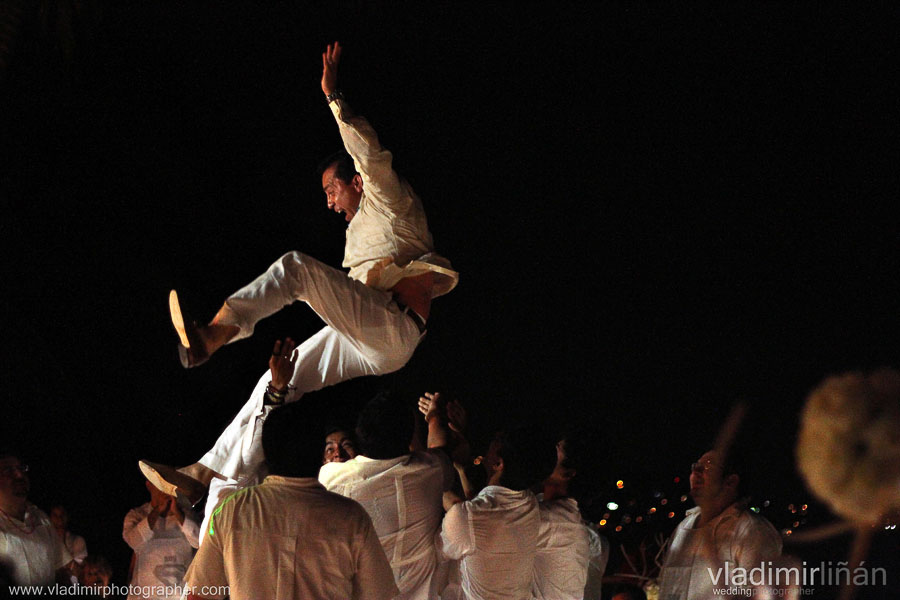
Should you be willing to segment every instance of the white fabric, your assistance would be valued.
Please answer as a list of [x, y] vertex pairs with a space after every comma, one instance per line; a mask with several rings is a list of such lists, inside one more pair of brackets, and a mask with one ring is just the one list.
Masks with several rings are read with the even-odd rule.
[[81, 564], [88, 554], [85, 541], [83, 537], [74, 534], [66, 530], [65, 535], [64, 545], [74, 560], [79, 564]]
[[740, 504], [735, 503], [702, 527], [694, 527], [700, 515], [699, 507], [689, 510], [686, 517], [673, 532], [661, 574], [659, 600], [692, 600], [706, 598], [732, 598], [728, 595], [716, 594], [712, 589], [728, 587], [722, 578], [715, 585], [708, 569], [714, 574], [728, 562], [731, 569], [739, 567], [749, 569], [760, 566], [761, 562], [773, 559], [780, 555], [782, 546], [781, 538], [773, 526], [764, 518], [742, 508]]
[[536, 600], [581, 600], [584, 595], [589, 562], [591, 558], [591, 541], [589, 529], [583, 524], [577, 502], [571, 498], [560, 498], [552, 501], [539, 503], [540, 517], [540, 530], [537, 542], [537, 550], [534, 562], [534, 583], [533, 592]]
[[432, 294], [435, 298], [451, 291], [458, 281], [458, 274], [450, 269], [450, 262], [433, 252], [433, 242], [421, 202], [407, 182], [399, 177], [392, 167], [392, 154], [381, 146], [373, 128], [363, 117], [355, 116], [343, 100], [336, 100], [330, 104], [344, 144], [363, 180], [363, 193], [357, 213], [348, 225], [343, 266], [350, 269], [349, 276], [377, 289], [390, 290], [399, 280], [428, 272], [435, 273], [435, 284]]
[[[293, 252], [284, 256], [252, 283], [240, 290], [228, 300], [228, 306], [240, 309], [243, 315], [243, 335], [249, 335], [255, 322], [297, 299], [305, 300], [328, 325], [297, 348], [295, 370], [290, 383], [295, 389], [288, 394], [286, 402], [296, 401], [305, 393], [360, 376], [391, 373], [406, 364], [423, 336], [411, 318], [399, 309], [389, 293], [373, 289], [347, 277], [344, 273], [299, 253]], [[264, 405], [265, 388], [272, 377], [268, 371], [262, 376], [242, 409], [223, 432], [213, 447], [199, 462], [243, 487], [253, 484], [264, 461], [261, 442], [262, 422], [273, 407]], [[207, 516], [218, 503], [207, 501]]]
[[439, 530], [443, 516], [442, 495], [452, 481], [452, 470], [448, 458], [442, 452], [416, 452], [393, 459], [374, 460], [361, 455], [342, 463], [329, 463], [321, 467], [319, 480], [326, 489], [359, 502], [371, 517], [379, 539], [389, 560], [402, 600], [428, 600], [435, 597], [433, 583], [437, 561], [435, 537]]
[[0, 512], [0, 571], [10, 574], [13, 582], [19, 585], [54, 585], [56, 570], [68, 564], [73, 559], [55, 531], [47, 515], [35, 506], [28, 502], [23, 522]]
[[[187, 568], [193, 556], [193, 549], [198, 547], [199, 528], [195, 520], [186, 514], [182, 524], [175, 517], [158, 517], [153, 527], [150, 527], [148, 516], [153, 510], [150, 502], [133, 509], [125, 517], [123, 528], [123, 538], [134, 551], [136, 556], [131, 584], [138, 587], [149, 586], [162, 589], [180, 587]], [[177, 600], [181, 596], [176, 594], [164, 598], [168, 600]], [[145, 597], [132, 594], [129, 599], [137, 600]]]
[[440, 538], [443, 554], [450, 559], [460, 559], [461, 586], [468, 600], [531, 600], [534, 562], [541, 522], [537, 499], [530, 491], [513, 491], [501, 486], [487, 486], [472, 500], [455, 504], [445, 515]]
[[[205, 586], [230, 586], [230, 596], [233, 600], [269, 598], [308, 600], [356, 599], [377, 600], [392, 598], [397, 592], [389, 564], [379, 543], [370, 518], [358, 503], [327, 491], [313, 478], [289, 478], [270, 475], [261, 485], [244, 489], [228, 497], [214, 513], [203, 543], [185, 578], [186, 585], [198, 590]], [[223, 595], [207, 594], [208, 598], [223, 598]]]
[[588, 570], [587, 579], [584, 592], [584, 600], [601, 600], [602, 580], [610, 555], [611, 548], [608, 540], [597, 533], [594, 525], [587, 524], [590, 537], [590, 560], [588, 566]]
[[[227, 299], [217, 322], [237, 326], [240, 331], [231, 342], [250, 336], [257, 322], [298, 300], [306, 302], [327, 325], [297, 348], [295, 372], [290, 383], [296, 387], [284, 401], [293, 402], [305, 393], [364, 375], [380, 375], [394, 372], [406, 364], [423, 336], [410, 316], [399, 309], [389, 290], [402, 278], [429, 272], [435, 273], [434, 296], [451, 291], [458, 278], [447, 261], [433, 252], [433, 243], [421, 202], [392, 169], [390, 153], [382, 148], [372, 127], [361, 117], [348, 117], [340, 100], [330, 103], [344, 143], [365, 183], [360, 206], [346, 233], [344, 266], [351, 268], [349, 275], [295, 251], [284, 255], [264, 273]], [[241, 487], [253, 483], [262, 462], [261, 425], [270, 408], [263, 405], [264, 393], [271, 374], [264, 372], [248, 400], [210, 450], [199, 462]], [[218, 504], [207, 501], [207, 517]]]

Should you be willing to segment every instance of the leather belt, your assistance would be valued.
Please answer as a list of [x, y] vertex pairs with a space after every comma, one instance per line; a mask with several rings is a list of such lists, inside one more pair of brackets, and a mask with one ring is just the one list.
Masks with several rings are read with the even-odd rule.
[[417, 313], [407, 305], [403, 304], [398, 298], [394, 300], [400, 310], [412, 319], [421, 334], [423, 334], [426, 330], [426, 321]]

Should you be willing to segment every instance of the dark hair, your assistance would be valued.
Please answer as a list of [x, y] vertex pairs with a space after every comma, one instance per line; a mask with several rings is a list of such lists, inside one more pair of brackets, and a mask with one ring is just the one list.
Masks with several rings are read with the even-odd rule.
[[356, 435], [362, 455], [374, 459], [386, 459], [395, 458], [409, 453], [409, 446], [414, 430], [414, 414], [410, 405], [387, 392], [381, 392], [368, 402], [359, 414], [356, 429]]
[[341, 150], [324, 158], [317, 167], [317, 171], [320, 176], [333, 165], [338, 165], [334, 174], [347, 184], [351, 183], [355, 175], [358, 173], [352, 158], [345, 150]]
[[555, 445], [543, 426], [530, 425], [500, 432], [493, 438], [499, 443], [498, 454], [503, 460], [503, 471], [499, 482], [504, 486], [513, 490], [523, 490], [528, 489], [546, 479], [554, 470], [556, 463]]
[[310, 404], [297, 402], [273, 409], [264, 422], [262, 434], [262, 445], [269, 473], [289, 477], [316, 477], [322, 461], [321, 439], [311, 433], [322, 427], [315, 422], [320, 420], [316, 411]]

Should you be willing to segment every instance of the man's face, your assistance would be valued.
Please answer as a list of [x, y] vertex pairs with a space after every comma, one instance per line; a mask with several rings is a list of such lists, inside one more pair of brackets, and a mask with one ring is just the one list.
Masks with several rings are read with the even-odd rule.
[[714, 451], [709, 451], [702, 455], [692, 468], [690, 476], [690, 493], [693, 499], [698, 503], [704, 499], [709, 499], [717, 497], [723, 491], [723, 482], [722, 471], [723, 467], [717, 455]]
[[357, 175], [349, 185], [336, 175], [337, 167], [336, 163], [322, 173], [322, 182], [323, 190], [326, 196], [328, 209], [336, 212], [345, 214], [345, 219], [348, 223], [353, 219], [359, 207], [361, 196], [361, 183]]
[[5, 457], [0, 459], [0, 497], [13, 499], [11, 498], [25, 499], [30, 489], [30, 484], [26, 470], [27, 468], [17, 457]]
[[334, 462], [342, 462], [356, 457], [357, 453], [352, 441], [347, 433], [339, 430], [328, 435], [325, 439], [325, 447], [323, 455], [323, 464]]

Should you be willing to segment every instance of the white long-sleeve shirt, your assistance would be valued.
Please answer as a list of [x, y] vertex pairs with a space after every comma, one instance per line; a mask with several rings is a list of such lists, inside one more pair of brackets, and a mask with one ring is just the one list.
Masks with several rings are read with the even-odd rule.
[[336, 119], [345, 148], [352, 158], [363, 181], [363, 192], [357, 212], [347, 227], [343, 266], [350, 269], [349, 276], [377, 289], [389, 290], [401, 279], [431, 272], [436, 276], [432, 296], [436, 297], [450, 292], [458, 281], [458, 274], [452, 270], [449, 261], [435, 253], [433, 241], [421, 201], [408, 183], [392, 169], [392, 154], [382, 147], [372, 126], [362, 116], [354, 116], [346, 103], [339, 98], [329, 105]]

